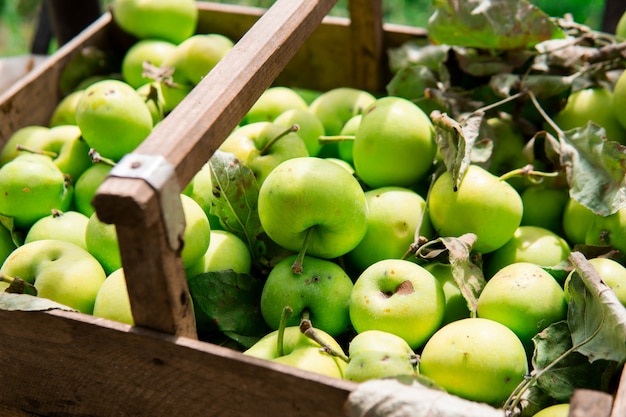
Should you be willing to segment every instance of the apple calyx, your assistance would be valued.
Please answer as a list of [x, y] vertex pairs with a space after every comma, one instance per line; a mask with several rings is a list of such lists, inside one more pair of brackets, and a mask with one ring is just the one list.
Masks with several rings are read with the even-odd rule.
[[50, 151], [38, 149], [34, 149], [24, 145], [20, 144], [19, 144], [17, 145], [16, 146], [16, 150], [19, 151], [24, 151], [35, 154], [44, 155], [48, 156], [54, 159], [54, 158], [58, 157], [58, 153]]
[[294, 261], [291, 268], [292, 268], [293, 273], [297, 274], [301, 274], [303, 271], [303, 263], [305, 255], [309, 245], [311, 235], [311, 231], [316, 227], [314, 226], [306, 230], [306, 233], [302, 247]]
[[0, 273], [0, 282], [10, 283], [4, 292], [10, 293], [21, 294], [26, 294], [30, 295], [37, 296], [37, 290], [35, 286], [22, 279], [18, 277], [14, 277], [7, 275], [3, 273]]
[[342, 352], [336, 350], [330, 346], [324, 341], [320, 338], [318, 333], [312, 325], [311, 321], [308, 317], [307, 311], [305, 311], [301, 320], [299, 327], [300, 331], [306, 336], [314, 341], [320, 345], [322, 350], [327, 353], [333, 356], [337, 357], [347, 363], [349, 362], [349, 357]]
[[382, 291], [382, 294], [387, 298], [388, 298], [396, 294], [401, 295], [407, 295], [412, 293], [415, 292], [412, 282], [408, 280], [406, 280], [402, 282], [392, 291]]
[[560, 174], [557, 172], [549, 172], [535, 171], [533, 164], [528, 164], [523, 167], [512, 170], [498, 177], [500, 181], [505, 181], [511, 178], [516, 177], [527, 177], [530, 182], [534, 183], [538, 183], [542, 182], [544, 177], [556, 177]]
[[298, 124], [293, 124], [275, 137], [266, 143], [260, 151], [260, 155], [266, 155], [269, 150], [278, 140], [287, 135], [291, 133], [299, 131], [300, 128]]

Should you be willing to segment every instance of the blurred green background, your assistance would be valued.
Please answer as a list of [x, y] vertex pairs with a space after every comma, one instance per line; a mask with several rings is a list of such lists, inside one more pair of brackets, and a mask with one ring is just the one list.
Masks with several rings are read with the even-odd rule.
[[[0, 56], [9, 56], [25, 54], [29, 53], [42, 0], [0, 0]], [[569, 12], [576, 22], [588, 25], [593, 29], [600, 29], [602, 22], [605, 0], [530, 0], [550, 16], [563, 16]], [[383, 5], [385, 22], [424, 27], [433, 10], [431, 0], [384, 0]], [[269, 7], [275, 0], [211, 0], [218, 3], [225, 3], [261, 7]], [[331, 14], [337, 16], [347, 16], [347, 0], [339, 0]], [[112, 0], [101, 0], [103, 10]]]

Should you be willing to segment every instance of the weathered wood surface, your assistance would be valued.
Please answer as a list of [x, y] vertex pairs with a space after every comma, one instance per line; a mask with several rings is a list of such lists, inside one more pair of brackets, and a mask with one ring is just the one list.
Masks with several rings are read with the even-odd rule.
[[611, 411], [613, 401], [613, 397], [607, 393], [585, 389], [575, 390], [570, 400], [570, 406], [569, 417], [608, 417], [612, 416]]
[[0, 311], [0, 320], [3, 324], [0, 351], [0, 405], [36, 415], [69, 417], [76, 416], [151, 417], [192, 416], [259, 417], [267, 416], [316, 417], [341, 415], [346, 398], [356, 385], [350, 382], [314, 374], [271, 362], [249, 357], [230, 349], [182, 337], [169, 336], [82, 314], [54, 310], [50, 312]]
[[620, 380], [612, 407], [612, 411], [609, 417], [621, 417], [626, 416], [626, 368], [623, 368]]

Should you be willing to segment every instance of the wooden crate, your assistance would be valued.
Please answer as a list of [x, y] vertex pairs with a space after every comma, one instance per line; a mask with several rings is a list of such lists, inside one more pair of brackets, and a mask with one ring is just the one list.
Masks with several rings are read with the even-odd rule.
[[[40, 311], [0, 311], [0, 415], [81, 416], [277, 416], [344, 416], [346, 400], [359, 384], [323, 376], [244, 355], [236, 351], [197, 340], [185, 276], [178, 250], [178, 237], [182, 232], [181, 211], [176, 192], [188, 183], [268, 86], [276, 84], [325, 90], [345, 85], [381, 92], [388, 75], [385, 50], [411, 39], [426, 37], [424, 29], [382, 24], [381, 0], [350, 0], [351, 19], [325, 17], [337, 0], [279, 0], [268, 10], [201, 2], [198, 32], [222, 33], [237, 41], [236, 46], [218, 65], [123, 163], [127, 165], [126, 175], [108, 177], [94, 201], [100, 219], [116, 225], [136, 326], [60, 310]], [[62, 70], [79, 49], [91, 45], [122, 54], [133, 41], [116, 27], [108, 12], [54, 55], [49, 61], [0, 97], [0, 145], [23, 125], [46, 124], [60, 96], [57, 85]], [[607, 405], [602, 412], [587, 412], [588, 417], [609, 417], [613, 400], [602, 393], [583, 392], [581, 406], [592, 405], [599, 394]], [[622, 406], [616, 400], [613, 417]]]

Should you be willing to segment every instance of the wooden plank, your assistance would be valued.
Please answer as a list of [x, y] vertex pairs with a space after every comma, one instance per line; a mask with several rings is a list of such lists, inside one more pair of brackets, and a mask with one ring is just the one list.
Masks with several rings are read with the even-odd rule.
[[381, 91], [384, 84], [382, 67], [387, 64], [383, 56], [383, 23], [382, 0], [349, 0], [351, 23], [352, 69], [354, 81], [353, 86], [371, 91]]
[[42, 416], [59, 416], [170, 417], [174, 415], [241, 417], [316, 417], [341, 415], [346, 398], [356, 387], [355, 383], [323, 376], [264, 360], [248, 357], [234, 350], [182, 337], [169, 336], [86, 315], [53, 310], [49, 312], [0, 311], [0, 320], [3, 324], [0, 351], [0, 406]]
[[610, 417], [621, 417], [626, 416], [626, 366], [622, 370], [620, 381], [616, 392]]
[[609, 417], [613, 399], [610, 394], [603, 392], [586, 389], [576, 389], [570, 400], [570, 409], [568, 417]]

